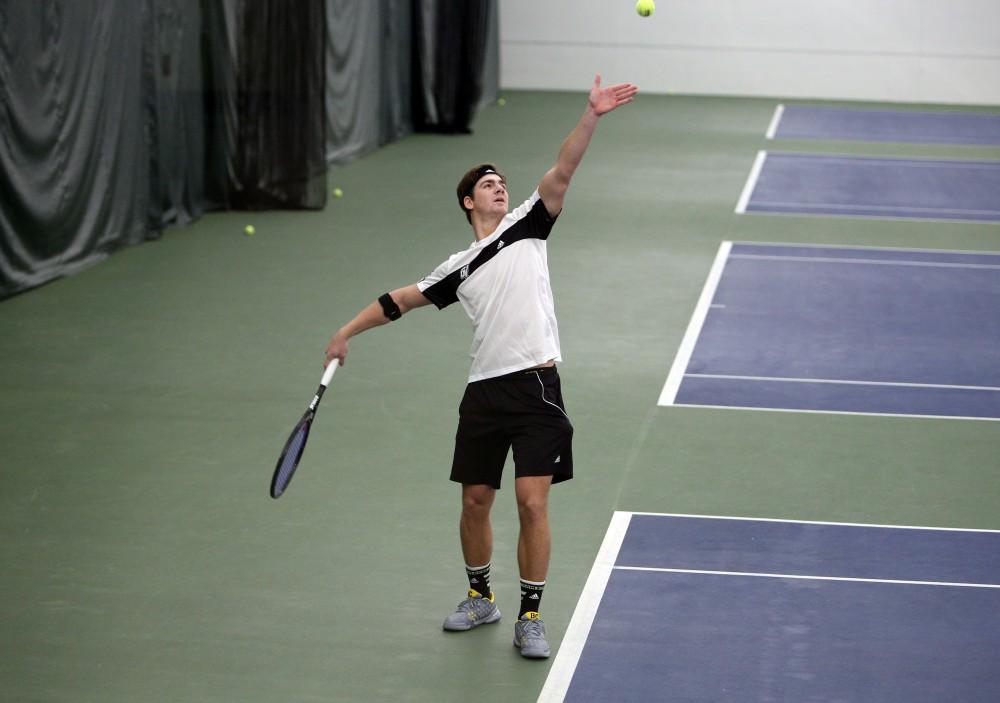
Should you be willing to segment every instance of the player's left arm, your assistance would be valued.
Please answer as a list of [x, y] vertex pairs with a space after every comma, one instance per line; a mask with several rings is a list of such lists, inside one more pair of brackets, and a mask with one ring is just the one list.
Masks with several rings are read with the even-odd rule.
[[554, 217], [562, 210], [564, 198], [573, 175], [583, 158], [600, 118], [609, 112], [632, 101], [638, 92], [638, 87], [628, 83], [617, 84], [612, 86], [602, 87], [600, 75], [597, 75], [589, 95], [587, 107], [577, 124], [561, 145], [555, 165], [544, 174], [538, 186], [539, 194], [549, 214]]

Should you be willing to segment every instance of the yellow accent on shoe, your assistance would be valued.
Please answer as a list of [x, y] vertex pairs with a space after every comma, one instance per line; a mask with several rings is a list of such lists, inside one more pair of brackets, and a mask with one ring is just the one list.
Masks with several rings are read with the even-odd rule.
[[470, 588], [468, 591], [468, 598], [483, 598], [491, 603], [494, 602], [495, 596], [492, 591], [488, 596], [484, 596], [479, 592], [475, 590]]
[[521, 615], [519, 619], [536, 620], [540, 619], [540, 614], [534, 611], [530, 611]]

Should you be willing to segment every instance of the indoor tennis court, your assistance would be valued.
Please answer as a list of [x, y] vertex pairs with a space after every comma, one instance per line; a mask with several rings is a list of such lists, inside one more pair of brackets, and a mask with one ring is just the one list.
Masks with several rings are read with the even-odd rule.
[[[737, 2], [707, 19], [703, 4], [661, 2], [650, 19], [592, 2], [559, 26], [569, 3], [511, 3], [500, 9], [498, 97], [476, 111], [471, 134], [414, 133], [329, 167], [323, 208], [216, 210], [56, 279], [0, 300], [0, 560], [0, 699], [19, 702], [482, 701], [995, 700], [1000, 497], [999, 381], [998, 218], [843, 216], [833, 212], [735, 212], [759, 153], [851, 159], [854, 163], [1000, 164], [1000, 145], [943, 139], [846, 136], [841, 132], [768, 134], [777, 105], [853, 111], [1000, 113], [988, 79], [964, 94], [897, 93], [873, 74], [871, 91], [831, 96], [809, 86], [817, 74], [762, 70], [793, 63], [798, 50], [833, 72], [838, 55], [769, 36], [780, 50], [754, 50], [754, 75], [710, 70], [690, 52], [731, 53], [713, 44], [706, 22], [764, 25]], [[575, 479], [551, 489], [553, 551], [542, 608], [553, 656], [527, 662], [510, 643], [518, 595], [516, 503], [510, 486], [499, 492], [494, 509], [493, 587], [505, 619], [467, 633], [442, 632], [441, 621], [465, 592], [458, 539], [459, 488], [448, 480], [458, 407], [468, 377], [470, 326], [461, 310], [428, 306], [351, 340], [351, 355], [325, 395], [296, 478], [280, 501], [267, 495], [277, 453], [320, 380], [324, 347], [337, 327], [385, 291], [415, 282], [469, 241], [467, 223], [455, 205], [455, 183], [468, 166], [494, 158], [507, 175], [512, 205], [527, 199], [581, 113], [594, 72], [644, 88], [635, 101], [601, 121], [547, 244], [562, 343], [561, 378], [574, 434]], [[1000, 211], [1000, 193], [974, 179], [947, 193], [923, 177], [905, 206]], [[900, 206], [864, 184], [887, 181], [879, 172], [846, 169], [812, 184], [817, 197], [861, 193], [869, 206]], [[997, 76], [1000, 43], [984, 29], [963, 34], [930, 11], [923, 21], [953, 38], [959, 60], [975, 49], [988, 77]], [[783, 200], [803, 176], [762, 170], [757, 184]], [[829, 405], [831, 383], [792, 383], [776, 379], [876, 382], [893, 391], [872, 401], [861, 383], [845, 383]], [[851, 25], [824, 24], [862, 58], [871, 54]], [[675, 403], [660, 404], [663, 385], [685, 349], [690, 363], [675, 373]], [[873, 16], [870, 31], [910, 58], [894, 41], [889, 17]], [[730, 244], [712, 297], [704, 291], [725, 242]]]
[[996, 310], [1000, 308], [1000, 256], [988, 253], [751, 244], [722, 242], [700, 299], [706, 304], [696, 309], [660, 397], [660, 405], [736, 407], [807, 412], [837, 412], [1000, 420], [1000, 368], [996, 363]]
[[878, 699], [888, 701], [993, 701], [999, 693], [989, 653], [998, 647], [995, 611], [1000, 591], [999, 531], [968, 530], [615, 512], [563, 648], [539, 700], [597, 701], [612, 700], [657, 700], [673, 689], [678, 699], [825, 700]]

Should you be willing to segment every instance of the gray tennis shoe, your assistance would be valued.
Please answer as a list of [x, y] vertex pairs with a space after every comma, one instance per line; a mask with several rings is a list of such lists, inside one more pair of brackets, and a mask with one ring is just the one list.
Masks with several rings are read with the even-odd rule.
[[456, 610], [446, 618], [443, 624], [443, 629], [449, 631], [464, 631], [469, 630], [480, 625], [498, 622], [501, 618], [501, 614], [495, 603], [493, 593], [487, 599], [476, 591], [470, 589], [467, 598], [458, 605]]
[[537, 613], [526, 613], [515, 623], [513, 644], [520, 649], [521, 655], [527, 658], [542, 659], [550, 657], [550, 648], [546, 638], [544, 625]]

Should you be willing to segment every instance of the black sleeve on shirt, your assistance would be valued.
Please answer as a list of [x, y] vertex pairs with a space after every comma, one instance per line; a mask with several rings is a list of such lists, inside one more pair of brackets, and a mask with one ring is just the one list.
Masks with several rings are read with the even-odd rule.
[[461, 280], [460, 275], [460, 271], [455, 271], [423, 290], [422, 294], [435, 305], [438, 309], [442, 309], [453, 303], [458, 301], [457, 292], [457, 287]]
[[550, 215], [540, 196], [524, 219], [525, 223], [529, 229], [531, 237], [546, 240], [559, 215], [552, 216]]

